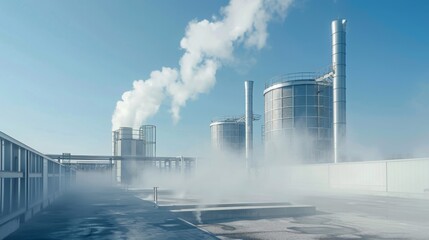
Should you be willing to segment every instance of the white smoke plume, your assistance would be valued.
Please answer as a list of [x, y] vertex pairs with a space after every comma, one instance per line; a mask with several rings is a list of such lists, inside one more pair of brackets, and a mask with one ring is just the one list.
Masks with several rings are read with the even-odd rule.
[[261, 49], [265, 46], [268, 35], [267, 30], [267, 24], [275, 16], [283, 18], [288, 7], [293, 0], [231, 0], [227, 6], [221, 9], [221, 16], [212, 20], [191, 21], [186, 28], [186, 32], [180, 43], [181, 48], [185, 51], [179, 62], [179, 69], [163, 67], [161, 71], [153, 71], [149, 79], [134, 81], [132, 90], [125, 92], [122, 96], [122, 100], [118, 101], [112, 119], [112, 129], [116, 130], [120, 127], [132, 127], [137, 128], [158, 111], [160, 106], [166, 98], [171, 99], [171, 113], [175, 123], [180, 119], [180, 109], [185, 106], [188, 100], [197, 98], [199, 94], [208, 92], [214, 85], [216, 81], [216, 72], [222, 65], [233, 59], [234, 48], [242, 46], [249, 48]]

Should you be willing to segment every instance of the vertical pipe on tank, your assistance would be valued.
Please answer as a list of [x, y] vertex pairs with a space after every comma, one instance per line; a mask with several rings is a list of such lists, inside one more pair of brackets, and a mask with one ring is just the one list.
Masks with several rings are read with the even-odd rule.
[[332, 65], [334, 74], [333, 81], [333, 129], [334, 151], [334, 162], [344, 161], [345, 155], [346, 127], [346, 20], [344, 19], [332, 21]]
[[247, 164], [247, 166], [249, 166], [249, 162], [252, 157], [253, 145], [253, 81], [245, 81], [245, 152]]

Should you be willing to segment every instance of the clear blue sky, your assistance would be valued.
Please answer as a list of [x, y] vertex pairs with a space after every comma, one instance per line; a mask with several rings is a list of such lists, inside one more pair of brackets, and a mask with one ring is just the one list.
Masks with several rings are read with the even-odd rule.
[[[116, 104], [123, 92], [131, 89], [133, 80], [148, 78], [151, 71], [159, 69], [164, 66], [176, 67], [183, 52], [179, 44], [188, 22], [194, 19], [201, 20], [218, 14], [227, 1], [112, 1], [108, 0], [90, 1], [15, 1], [0, 1], [0, 130], [45, 153], [111, 154], [111, 117]], [[182, 110], [180, 123], [174, 125], [167, 105], [163, 105], [157, 115], [147, 122], [158, 126], [158, 155], [202, 155], [198, 150], [210, 142], [209, 122], [214, 117], [243, 114], [244, 103], [243, 80], [255, 80], [255, 113], [263, 113], [263, 91], [265, 82], [275, 75], [301, 71], [318, 71], [329, 66], [331, 58], [330, 22], [335, 18], [348, 18], [347, 47], [348, 74], [347, 81], [348, 133], [353, 142], [386, 154], [410, 153], [429, 144], [429, 1], [407, 1], [371, 0], [353, 1], [309, 0], [295, 1], [284, 21], [277, 20], [270, 23], [268, 29], [269, 35], [267, 46], [259, 51], [238, 51], [235, 56], [243, 63], [233, 66], [225, 66], [217, 73], [217, 83], [210, 93], [201, 95]], [[255, 143], [260, 144], [260, 121], [255, 124]]]

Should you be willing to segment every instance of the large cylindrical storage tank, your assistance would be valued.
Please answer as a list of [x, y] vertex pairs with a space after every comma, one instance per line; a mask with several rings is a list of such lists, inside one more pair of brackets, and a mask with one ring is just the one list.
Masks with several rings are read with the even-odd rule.
[[264, 94], [265, 109], [264, 120], [264, 139], [266, 155], [283, 161], [306, 162], [312, 163], [317, 162], [332, 162], [332, 83], [325, 81], [316, 81], [317, 75], [313, 73], [297, 73], [281, 76], [273, 79], [273, 83], [267, 85]]
[[211, 132], [211, 138], [212, 146], [215, 151], [238, 154], [242, 155], [245, 151], [245, 123], [239, 118], [223, 118], [225, 119], [215, 120], [210, 124]]
[[[128, 157], [143, 157], [145, 154], [145, 145], [139, 130], [133, 129], [129, 127], [121, 127], [121, 128], [113, 132], [113, 151], [115, 156]], [[119, 161], [115, 161], [116, 169], [116, 179], [117, 181], [125, 184], [129, 184], [136, 178], [140, 177], [143, 166], [143, 162], [135, 159], [128, 158], [127, 160]]]
[[[115, 156], [127, 156], [131, 155], [132, 147], [132, 141], [133, 129], [129, 127], [121, 127], [121, 128], [113, 132], [114, 139], [113, 140], [113, 151]], [[122, 182], [124, 178], [124, 167], [126, 164], [121, 161], [115, 161], [115, 171], [116, 181], [118, 182]]]
[[132, 137], [133, 133], [133, 129], [129, 127], [122, 127], [118, 130], [119, 134], [119, 139], [125, 140], [126, 139], [130, 140], [130, 139], [134, 138]]

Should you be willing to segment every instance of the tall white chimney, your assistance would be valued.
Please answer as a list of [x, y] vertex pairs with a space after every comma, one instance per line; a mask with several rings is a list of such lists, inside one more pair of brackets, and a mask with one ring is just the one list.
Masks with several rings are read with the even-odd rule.
[[245, 152], [247, 164], [249, 167], [249, 161], [251, 161], [253, 153], [253, 81], [245, 81]]
[[345, 18], [340, 20], [334, 20], [332, 23], [332, 65], [334, 74], [333, 81], [333, 129], [334, 151], [334, 162], [337, 163], [345, 160], [346, 128], [346, 22]]

